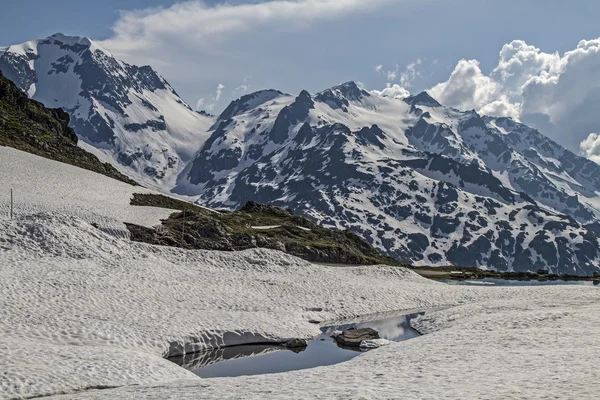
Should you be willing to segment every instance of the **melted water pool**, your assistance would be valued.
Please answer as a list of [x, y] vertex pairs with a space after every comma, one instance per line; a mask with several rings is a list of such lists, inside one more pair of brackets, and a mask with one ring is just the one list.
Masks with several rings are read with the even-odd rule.
[[491, 278], [484, 278], [486, 279], [474, 280], [442, 280], [441, 282], [453, 285], [487, 286], [533, 286], [556, 285], [592, 286], [597, 286], [600, 282], [596, 281], [575, 281], [553, 280], [544, 280], [540, 281], [536, 280], [510, 280]]
[[381, 338], [393, 341], [404, 341], [420, 335], [410, 327], [410, 320], [423, 313], [417, 313], [408, 315], [385, 317], [368, 321], [350, 322], [342, 322], [322, 328], [322, 334], [317, 338], [309, 342], [307, 347], [296, 352], [280, 346], [266, 345], [249, 345], [220, 348], [170, 359], [170, 360], [204, 378], [227, 377], [276, 373], [317, 367], [335, 364], [350, 360], [366, 350], [353, 347], [341, 347], [328, 335], [335, 330], [346, 330], [352, 328], [372, 328], [378, 331]]

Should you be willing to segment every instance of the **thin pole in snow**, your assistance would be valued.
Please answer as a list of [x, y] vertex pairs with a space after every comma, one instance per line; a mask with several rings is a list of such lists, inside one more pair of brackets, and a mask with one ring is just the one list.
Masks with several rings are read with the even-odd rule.
[[11, 202], [10, 211], [10, 215], [11, 221], [13, 218], [13, 190], [11, 187], [10, 192]]
[[183, 211], [182, 232], [182, 244], [184, 247], [185, 249], [185, 208]]

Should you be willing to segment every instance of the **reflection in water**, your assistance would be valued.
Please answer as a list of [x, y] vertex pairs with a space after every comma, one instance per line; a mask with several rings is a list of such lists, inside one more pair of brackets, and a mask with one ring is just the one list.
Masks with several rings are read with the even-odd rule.
[[281, 346], [265, 345], [250, 345], [220, 348], [170, 359], [170, 360], [204, 378], [266, 374], [311, 368], [335, 364], [347, 361], [368, 350], [354, 347], [339, 346], [329, 335], [333, 330], [345, 330], [353, 328], [372, 328], [378, 331], [381, 338], [393, 341], [400, 341], [410, 339], [420, 335], [410, 327], [410, 320], [423, 313], [407, 315], [382, 317], [369, 321], [342, 322], [338, 324], [322, 328], [322, 335], [309, 342], [307, 347], [297, 353]]
[[193, 371], [210, 365], [228, 360], [232, 360], [254, 356], [257, 356], [281, 350], [287, 351], [288, 349], [282, 347], [266, 344], [264, 345], [247, 345], [219, 348], [210, 349], [200, 352], [189, 354], [179, 357], [175, 357], [168, 359], [171, 361], [188, 370]]
[[[353, 328], [357, 329], [368, 328], [375, 329], [379, 334], [380, 338], [392, 341], [401, 341], [413, 338], [420, 335], [412, 328], [411, 329], [410, 320], [425, 313], [424, 312], [400, 316], [391, 316], [384, 318], [371, 321], [366, 321], [336, 326], [335, 329], [341, 330], [345, 330]], [[330, 327], [326, 329], [328, 332], [332, 329]]]

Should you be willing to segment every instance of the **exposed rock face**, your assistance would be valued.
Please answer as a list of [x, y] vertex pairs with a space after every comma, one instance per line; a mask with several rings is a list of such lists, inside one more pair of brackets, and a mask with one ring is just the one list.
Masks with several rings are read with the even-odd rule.
[[555, 273], [591, 274], [600, 264], [600, 242], [598, 238], [600, 215], [600, 165], [572, 153], [527, 126], [505, 118], [492, 118], [444, 107], [426, 92], [401, 100], [369, 94], [350, 82], [310, 96], [305, 91], [296, 97], [272, 91], [249, 95], [233, 103], [215, 124], [216, 129], [193, 161], [179, 177], [175, 192], [199, 196], [199, 203], [218, 208], [237, 208], [251, 200], [291, 209], [328, 227], [351, 230], [388, 255], [412, 265], [443, 265], [474, 266], [507, 271], [534, 271], [543, 268]]
[[257, 213], [270, 214], [284, 217], [293, 215], [292, 211], [284, 209], [280, 207], [276, 206], [261, 204], [253, 201], [249, 201], [239, 210], [241, 211], [251, 213]]
[[0, 146], [7, 146], [73, 165], [99, 173], [130, 184], [135, 184], [134, 181], [123, 175], [110, 165], [100, 162], [98, 158], [77, 146], [78, 139], [73, 129], [69, 127], [69, 115], [61, 109], [48, 109], [41, 104], [30, 99], [0, 72]]
[[344, 346], [359, 347], [363, 341], [369, 341], [375, 339], [379, 339], [379, 335], [377, 331], [368, 327], [363, 329], [352, 329], [344, 331], [339, 335], [336, 335], [334, 338], [337, 343]]
[[96, 43], [84, 37], [72, 37], [56, 34], [45, 39], [32, 41], [0, 49], [0, 70], [24, 92], [34, 99], [49, 107], [60, 107], [71, 116], [69, 123], [83, 142], [97, 148], [98, 154], [121, 170], [143, 182], [168, 185], [191, 159], [208, 136], [207, 131], [214, 121], [213, 117], [195, 112], [182, 100], [168, 83], [149, 66], [138, 67], [118, 60]]

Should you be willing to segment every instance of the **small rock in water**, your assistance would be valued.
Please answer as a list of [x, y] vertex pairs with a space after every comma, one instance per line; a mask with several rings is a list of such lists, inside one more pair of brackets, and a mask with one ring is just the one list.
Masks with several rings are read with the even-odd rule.
[[368, 327], [363, 329], [352, 329], [344, 331], [339, 335], [335, 336], [334, 337], [337, 343], [342, 345], [355, 347], [359, 347], [363, 341], [367, 341], [375, 339], [379, 339], [379, 335], [377, 331]]
[[294, 339], [292, 340], [282, 344], [284, 347], [292, 349], [296, 348], [300, 348], [307, 347], [308, 344], [306, 340], [302, 339]]
[[334, 330], [330, 335], [330, 337], [335, 338], [343, 334], [343, 332], [339, 330]]

